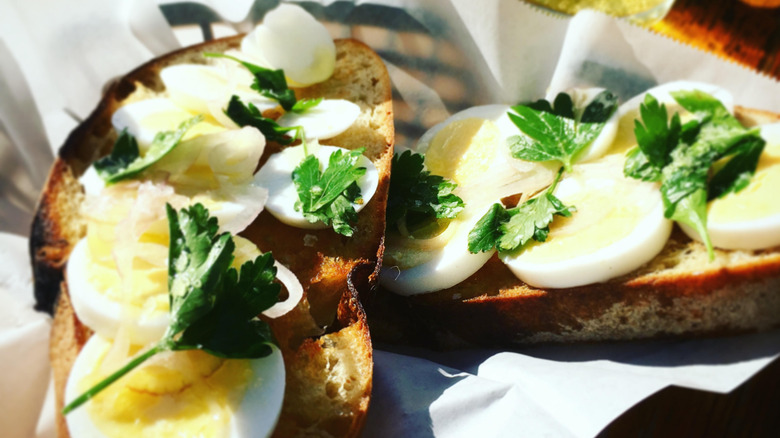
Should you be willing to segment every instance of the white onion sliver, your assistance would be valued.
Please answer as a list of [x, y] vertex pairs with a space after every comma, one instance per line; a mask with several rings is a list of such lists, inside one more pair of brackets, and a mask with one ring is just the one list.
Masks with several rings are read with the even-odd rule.
[[279, 262], [275, 260], [275, 266], [277, 269], [277, 279], [284, 285], [288, 292], [288, 298], [284, 301], [279, 302], [262, 313], [269, 318], [277, 318], [286, 314], [290, 311], [295, 308], [302, 298], [303, 294], [303, 287], [295, 274]]

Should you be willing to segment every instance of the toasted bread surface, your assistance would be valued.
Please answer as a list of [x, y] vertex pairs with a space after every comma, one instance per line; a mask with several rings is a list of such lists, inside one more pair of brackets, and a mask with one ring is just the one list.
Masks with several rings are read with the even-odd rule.
[[[331, 230], [303, 230], [284, 225], [265, 212], [242, 234], [296, 273], [304, 288], [304, 297], [299, 306], [283, 317], [268, 321], [274, 331], [285, 359], [286, 389], [282, 412], [274, 436], [355, 436], [359, 434], [369, 405], [373, 367], [371, 342], [363, 309], [354, 290], [347, 287], [347, 278], [352, 270], [364, 265], [374, 266], [382, 257], [385, 209], [393, 142], [392, 98], [389, 76], [380, 58], [364, 44], [353, 40], [336, 40], [337, 56], [335, 73], [327, 82], [295, 91], [298, 97], [344, 98], [360, 105], [361, 113], [357, 122], [344, 133], [324, 143], [351, 149], [366, 147], [365, 155], [377, 166], [380, 177], [376, 194], [360, 213], [355, 235], [349, 238], [337, 235]], [[60, 151], [44, 189], [34, 221], [30, 241], [38, 309], [54, 311], [50, 353], [53, 369], [58, 410], [63, 404], [65, 383], [76, 356], [91, 334], [74, 314], [63, 275], [69, 252], [86, 231], [80, 210], [83, 192], [77, 178], [96, 160], [109, 152], [117, 136], [109, 121], [113, 112], [124, 104], [166, 94], [158, 73], [165, 66], [183, 63], [208, 63], [201, 53], [239, 47], [239, 36], [205, 43], [181, 50], [150, 61], [114, 83], [90, 117], [71, 134]], [[261, 162], [282, 148], [279, 144], [268, 143]], [[58, 415], [59, 437], [69, 437], [63, 416]], [[375, 271], [362, 269], [372, 273], [364, 282], [369, 288], [376, 279]]]
[[[532, 287], [522, 282], [495, 255], [477, 272], [461, 283], [445, 290], [403, 298], [381, 288], [365, 303], [375, 338], [394, 342], [421, 343], [443, 348], [480, 346], [501, 346], [547, 342], [608, 341], [678, 336], [708, 336], [766, 329], [780, 325], [780, 247], [751, 251], [715, 250], [715, 261], [709, 261], [704, 245], [688, 237], [676, 228], [662, 251], [652, 260], [629, 274], [601, 283], [565, 289], [546, 289]], [[780, 121], [780, 115], [738, 107], [735, 115], [746, 127]]]

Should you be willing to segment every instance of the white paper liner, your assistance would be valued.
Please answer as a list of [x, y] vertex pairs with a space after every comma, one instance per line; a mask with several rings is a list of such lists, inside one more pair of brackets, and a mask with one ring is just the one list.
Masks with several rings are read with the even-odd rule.
[[[470, 1], [466, 0], [380, 0], [354, 7], [328, 8], [329, 30], [338, 37], [354, 34], [375, 48], [385, 59], [404, 107], [395, 106], [402, 147], [411, 147], [417, 135], [455, 111], [475, 104], [510, 103], [538, 98], [575, 85], [602, 86], [614, 90], [623, 99], [659, 83], [681, 79], [712, 82], [732, 91], [738, 104], [780, 113], [780, 86], [777, 82], [705, 53], [661, 37], [633, 25], [589, 11], [570, 19], [553, 18], [515, 0]], [[372, 404], [364, 436], [540, 436], [593, 436], [637, 402], [670, 384], [723, 393], [731, 391], [777, 357], [780, 352], [780, 330], [751, 335], [705, 340], [538, 347], [518, 353], [489, 351], [439, 353], [390, 347], [376, 348]], [[172, 33], [153, 1], [139, 0], [123, 4], [90, 0], [75, 8], [50, 0], [0, 3], [0, 43], [7, 47], [24, 77], [0, 67], [0, 84], [17, 84], [26, 79], [32, 98], [14, 99], [15, 110], [39, 114], [52, 150], [56, 150], [70, 130], [93, 109], [103, 85], [147, 60], [201, 36], [198, 26], [181, 27]], [[48, 378], [48, 317], [31, 311], [32, 298], [26, 241], [20, 237], [1, 234], [0, 245], [0, 357], [13, 358], [0, 364], [0, 387], [16, 396], [0, 403], [0, 424], [4, 425], [4, 436], [54, 436], [54, 410]], [[230, 4], [203, 0], [229, 21], [211, 28], [217, 37], [248, 28], [253, 17], [249, 0]], [[3, 153], [23, 158], [30, 141], [15, 133], [27, 129], [27, 138], [40, 147], [40, 129], [21, 128], [4, 118], [0, 124], [0, 143]], [[411, 26], [392, 33], [377, 25], [384, 16], [362, 24], [350, 20], [357, 9], [385, 14], [387, 6], [405, 8]], [[2, 182], [5, 197], [10, 189], [43, 183], [38, 175], [48, 167], [48, 159], [39, 159], [40, 167]], [[15, 231], [11, 225], [30, 220], [31, 208], [19, 208], [10, 216], [3, 215], [0, 231]], [[453, 81], [467, 84], [458, 99], [453, 100]], [[20, 191], [28, 206], [35, 204], [34, 190]], [[426, 72], [426, 56], [443, 58]], [[417, 64], [406, 62], [418, 53]], [[0, 105], [9, 105], [10, 99], [2, 98]], [[456, 56], [445, 56], [454, 47]]]

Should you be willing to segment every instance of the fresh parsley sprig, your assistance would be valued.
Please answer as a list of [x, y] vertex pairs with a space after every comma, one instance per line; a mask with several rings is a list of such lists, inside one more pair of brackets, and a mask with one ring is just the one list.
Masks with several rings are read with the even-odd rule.
[[560, 168], [553, 182], [545, 192], [539, 196], [535, 197], [512, 209], [505, 209], [501, 203], [494, 204], [488, 212], [481, 218], [470, 232], [468, 238], [468, 248], [471, 253], [486, 252], [495, 248], [503, 252], [509, 252], [517, 250], [527, 244], [531, 239], [541, 242], [546, 241], [549, 233], [549, 226], [556, 215], [570, 217], [577, 208], [564, 205], [553, 193], [562, 174], [564, 168]]
[[110, 155], [103, 157], [94, 163], [95, 169], [100, 177], [108, 184], [112, 184], [122, 180], [134, 177], [142, 172], [171, 152], [180, 142], [190, 128], [203, 120], [203, 116], [199, 115], [182, 122], [176, 130], [170, 131], [158, 132], [155, 136], [145, 155], [141, 157], [136, 138], [124, 129], [119, 135]]
[[[679, 114], [675, 113], [669, 120], [665, 105], [659, 103], [653, 96], [648, 94], [640, 106], [641, 121], [635, 121], [635, 131], [638, 147], [628, 152], [624, 172], [626, 176], [647, 181], [660, 181], [665, 217], [688, 225], [696, 229], [706, 246], [710, 260], [714, 259], [714, 252], [707, 228], [707, 201], [741, 189], [747, 186], [754, 172], [765, 143], [756, 129], [746, 129], [728, 111], [721, 102], [705, 92], [696, 90], [672, 92], [672, 96], [683, 108], [694, 114], [695, 119], [685, 124], [681, 124]], [[729, 161], [716, 172], [713, 165], [724, 158]]]
[[425, 225], [434, 222], [438, 219], [454, 219], [463, 209], [465, 205], [462, 199], [453, 193], [458, 184], [437, 175], [433, 175], [424, 168], [424, 155], [407, 150], [400, 154], [395, 154], [392, 161], [392, 168], [386, 214], [388, 224], [393, 226], [403, 219], [408, 223], [412, 222]]
[[240, 273], [231, 266], [235, 245], [229, 233], [217, 234], [218, 226], [216, 218], [210, 217], [207, 209], [199, 203], [176, 212], [169, 204], [167, 210], [170, 231], [169, 272], [168, 284], [171, 320], [163, 338], [146, 351], [69, 403], [63, 410], [63, 414], [68, 414], [151, 357], [161, 352], [200, 349], [218, 357], [231, 358], [260, 358], [271, 354], [269, 343], [275, 342], [269, 326], [256, 317], [277, 302], [280, 288], [279, 284], [273, 282], [276, 272], [271, 254], [267, 253], [245, 263], [240, 268]]
[[360, 148], [342, 153], [340, 149], [330, 155], [328, 166], [323, 172], [320, 168], [321, 164], [316, 156], [308, 153], [304, 159], [295, 169], [292, 174], [292, 179], [300, 198], [295, 204], [295, 209], [301, 212], [308, 221], [313, 223], [319, 221], [332, 226], [334, 231], [345, 236], [352, 236], [354, 231], [351, 224], [357, 221], [357, 214], [352, 204], [362, 202], [360, 190], [357, 181], [366, 173], [366, 167], [358, 167], [358, 159], [366, 149]]
[[[244, 104], [237, 95], [233, 95], [230, 100], [224, 113], [240, 127], [251, 126], [256, 128], [264, 135], [267, 140], [277, 142], [281, 144], [289, 144], [297, 139], [301, 138], [301, 129], [299, 126], [293, 127], [282, 127], [273, 119], [264, 117], [257, 107], [250, 103]], [[291, 132], [295, 134], [291, 136], [286, 135]]]
[[511, 136], [508, 140], [508, 145], [515, 158], [536, 162], [557, 161], [563, 165], [566, 171], [570, 171], [578, 153], [586, 147], [599, 135], [605, 124], [617, 107], [617, 99], [610, 91], [603, 91], [598, 95], [581, 111], [575, 107], [570, 96], [565, 93], [560, 93], [552, 104], [542, 99], [531, 104], [514, 106], [508, 114], [510, 119], [524, 135]]
[[249, 70], [254, 77], [254, 81], [251, 88], [257, 91], [264, 96], [277, 101], [285, 111], [290, 111], [298, 113], [303, 112], [319, 104], [322, 99], [309, 99], [297, 100], [294, 91], [288, 87], [283, 69], [270, 69], [262, 67], [226, 54], [209, 52], [203, 55], [207, 57], [222, 58], [229, 59], [239, 63]]

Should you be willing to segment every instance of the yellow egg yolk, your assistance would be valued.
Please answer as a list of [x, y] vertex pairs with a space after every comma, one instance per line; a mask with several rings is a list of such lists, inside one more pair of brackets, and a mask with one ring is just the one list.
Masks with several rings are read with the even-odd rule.
[[[166, 111], [156, 112], [149, 115], [140, 120], [140, 125], [150, 132], [158, 132], [172, 131], [177, 129], [181, 123], [197, 115], [182, 109], [174, 109]], [[186, 133], [182, 139], [184, 141], [203, 135], [225, 131], [225, 128], [218, 123], [214, 118], [209, 115], [204, 115], [204, 120], [191, 127]], [[147, 145], [139, 144], [139, 151], [142, 156], [146, 153]]]
[[[226, 436], [231, 418], [238, 409], [253, 374], [248, 360], [226, 359], [217, 358], [199, 350], [193, 350], [163, 354], [155, 357], [94, 397], [85, 407], [96, 427], [107, 437], [157, 437], [166, 436], [189, 437], [213, 437]], [[106, 376], [98, 372], [104, 353], [91, 371], [79, 384], [83, 392]]]
[[425, 153], [425, 165], [431, 173], [452, 180], [460, 186], [465, 187], [482, 178], [493, 162], [503, 142], [498, 127], [490, 120], [475, 118], [469, 118], [450, 123], [436, 134]]
[[780, 202], [777, 202], [777, 195], [776, 191], [780, 185], [780, 144], [767, 144], [759, 160], [755, 173], [747, 187], [738, 192], [729, 194], [721, 198], [715, 199], [708, 204], [708, 222], [726, 224], [761, 219], [780, 214]]
[[[168, 273], [169, 231], [167, 217], [161, 214], [156, 220], [143, 225], [140, 236], [135, 240], [131, 237], [133, 225], [126, 222], [136, 200], [137, 192], [131, 188], [116, 185], [109, 188], [106, 196], [111, 196], [111, 205], [96, 214], [87, 214], [87, 236], [89, 264], [88, 281], [99, 291], [114, 301], [122, 303], [131, 314], [138, 317], [147, 316], [157, 312], [165, 312], [169, 311], [168, 286]], [[234, 240], [236, 247], [236, 257], [232, 265], [237, 268], [244, 262], [260, 253], [250, 241], [236, 236]], [[212, 212], [219, 210], [219, 204], [207, 197], [194, 199]], [[127, 271], [131, 275], [122, 275]]]
[[596, 188], [588, 188], [589, 180], [583, 180], [582, 189], [561, 200], [568, 206], [574, 206], [576, 210], [571, 217], [556, 216], [550, 226], [550, 232], [545, 242], [534, 241], [522, 249], [519, 258], [527, 262], [544, 263], [554, 263], [590, 254], [614, 244], [625, 238], [632, 232], [648, 213], [647, 209], [633, 202], [622, 202], [630, 199], [640, 193], [633, 193], [634, 184], [623, 184], [619, 182]]
[[[467, 118], [450, 123], [439, 131], [434, 137], [425, 153], [425, 167], [433, 174], [452, 180], [460, 187], [468, 187], [484, 176], [496, 158], [503, 143], [500, 132], [496, 124], [490, 120], [478, 118]], [[447, 224], [445, 230], [428, 239], [398, 238], [392, 239], [392, 244], [387, 247], [385, 255], [387, 263], [405, 270], [428, 262], [459, 232], [469, 233], [463, 226], [465, 221], [472, 217], [474, 208], [481, 211], [483, 205], [498, 201], [481, 192], [484, 198], [480, 200], [464, 199], [466, 209]]]

